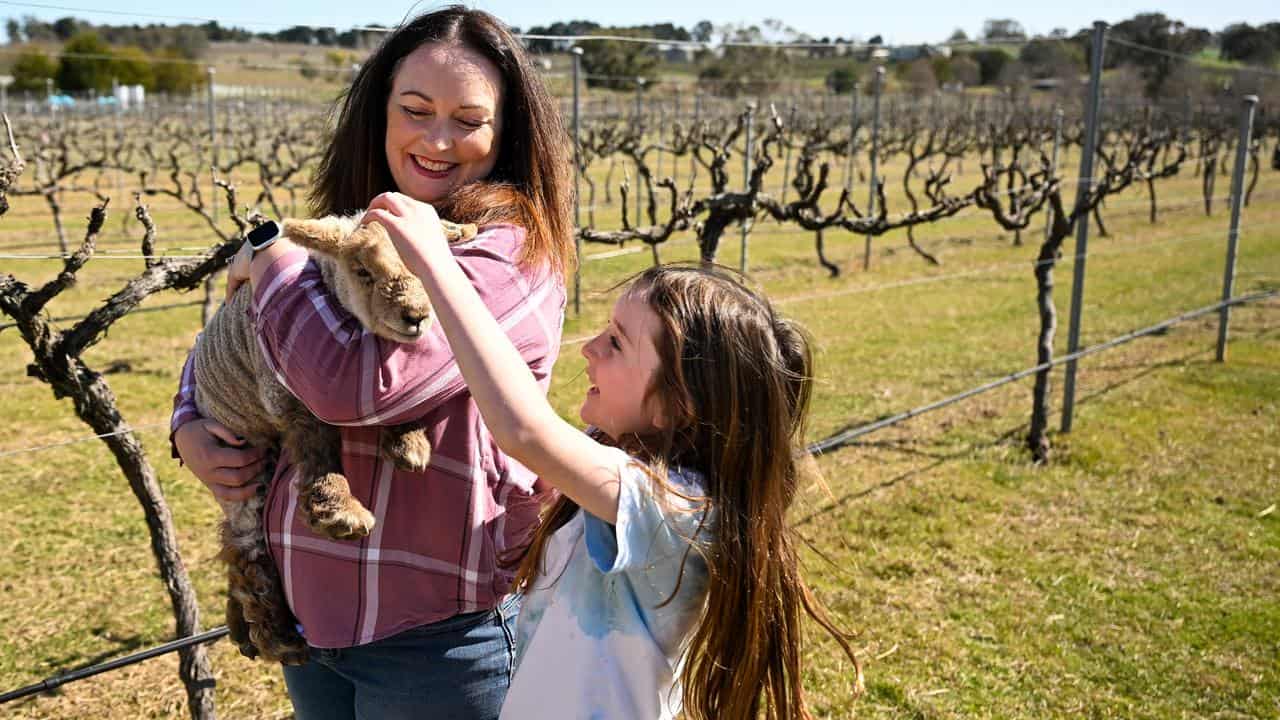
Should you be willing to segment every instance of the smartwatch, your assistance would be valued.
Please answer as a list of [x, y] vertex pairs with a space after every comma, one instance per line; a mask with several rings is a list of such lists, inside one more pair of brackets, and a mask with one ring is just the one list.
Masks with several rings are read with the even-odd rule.
[[273, 221], [266, 221], [247, 233], [246, 238], [255, 253], [263, 250], [271, 246], [281, 235], [281, 230], [279, 225]]

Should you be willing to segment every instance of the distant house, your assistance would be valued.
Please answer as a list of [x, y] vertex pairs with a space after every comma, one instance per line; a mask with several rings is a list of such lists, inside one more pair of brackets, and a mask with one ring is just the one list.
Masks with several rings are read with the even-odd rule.
[[894, 62], [909, 62], [921, 58], [931, 58], [942, 57], [949, 58], [951, 54], [951, 47], [944, 45], [938, 46], [923, 44], [921, 45], [914, 45], [896, 46], [889, 48], [889, 61]]
[[687, 64], [693, 62], [696, 50], [693, 46], [683, 45], [659, 44], [658, 50], [664, 61], [668, 63], [679, 64]]

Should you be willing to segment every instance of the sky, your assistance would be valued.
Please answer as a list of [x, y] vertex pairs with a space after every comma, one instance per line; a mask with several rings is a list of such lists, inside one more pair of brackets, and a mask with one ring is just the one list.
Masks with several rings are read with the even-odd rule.
[[[1156, 4], [1131, 0], [1078, 0], [1068, 3], [1034, 3], [991, 0], [974, 7], [952, 0], [915, 0], [898, 3], [880, 3], [863, 11], [854, 5], [826, 0], [799, 0], [782, 6], [775, 0], [703, 0], [699, 2], [664, 0], [614, 4], [591, 0], [560, 0], [554, 3], [538, 3], [527, 0], [481, 0], [468, 3], [523, 29], [559, 20], [586, 19], [605, 25], [627, 25], [669, 22], [689, 28], [704, 18], [717, 25], [728, 23], [758, 24], [766, 18], [778, 18], [797, 30], [818, 37], [854, 37], [864, 40], [879, 33], [888, 45], [945, 41], [957, 27], [972, 37], [979, 35], [985, 18], [1016, 19], [1031, 34], [1046, 34], [1061, 26], [1074, 33], [1098, 20], [1115, 23], [1143, 12], [1160, 12], [1191, 25], [1216, 31], [1234, 22], [1261, 23], [1280, 20], [1280, 3], [1270, 0], [1179, 1]], [[32, 15], [47, 21], [70, 15], [99, 24], [172, 24], [216, 19], [222, 25], [239, 26], [252, 31], [271, 31], [294, 25], [329, 25], [342, 29], [372, 23], [392, 25], [411, 15], [447, 4], [438, 0], [363, 0], [359, 2], [328, 0], [220, 0], [216, 3], [181, 0], [53, 0], [25, 3], [0, 1], [0, 14], [6, 18]]]

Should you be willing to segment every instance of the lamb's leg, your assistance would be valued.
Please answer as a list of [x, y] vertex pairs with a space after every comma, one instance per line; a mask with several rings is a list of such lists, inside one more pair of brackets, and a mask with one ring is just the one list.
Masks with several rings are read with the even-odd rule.
[[[251, 658], [260, 656], [265, 660], [294, 665], [306, 662], [308, 651], [306, 643], [297, 630], [296, 620], [287, 605], [280, 580], [269, 557], [263, 556], [240, 566], [238, 577], [232, 576], [228, 603], [228, 618], [229, 626], [242, 654]], [[239, 612], [242, 625], [239, 630], [231, 624], [233, 608]], [[244, 640], [237, 639], [237, 633], [244, 633]]]
[[307, 644], [297, 630], [295, 618], [287, 605], [281, 581], [269, 557], [261, 556], [250, 569], [250, 591], [252, 595], [250, 599], [241, 598], [251, 640], [264, 659], [290, 665], [297, 665], [306, 662], [308, 654]]
[[225, 517], [221, 527], [221, 549], [218, 557], [226, 564], [228, 585], [226, 612], [226, 621], [231, 639], [244, 657], [255, 658], [260, 654], [250, 638], [249, 626], [242, 599], [253, 600], [246, 570], [257, 544], [255, 536], [261, 534], [260, 525], [253, 517], [253, 501], [243, 502], [228, 502], [222, 503]]
[[242, 655], [251, 659], [258, 657], [258, 651], [251, 641], [248, 622], [245, 618], [243, 609], [234, 591], [229, 588], [226, 610], [226, 621], [231, 641], [235, 644]]
[[307, 644], [297, 631], [295, 619], [286, 601], [281, 580], [269, 554], [262, 524], [261, 513], [265, 492], [260, 492], [258, 497], [245, 502], [228, 502], [223, 507], [226, 518], [223, 524], [221, 559], [227, 564], [228, 578], [227, 622], [232, 640], [244, 656], [294, 664], [305, 662], [307, 655]]
[[351, 493], [347, 479], [341, 473], [341, 438], [338, 429], [321, 422], [299, 403], [289, 414], [288, 431], [283, 434], [283, 444], [299, 468], [299, 505], [310, 528], [315, 532], [334, 539], [351, 540], [367, 536], [375, 523], [374, 517]]
[[391, 459], [398, 468], [417, 472], [425, 471], [430, 461], [431, 446], [423, 429], [414, 422], [400, 425], [383, 427], [380, 434], [380, 449], [383, 455]]

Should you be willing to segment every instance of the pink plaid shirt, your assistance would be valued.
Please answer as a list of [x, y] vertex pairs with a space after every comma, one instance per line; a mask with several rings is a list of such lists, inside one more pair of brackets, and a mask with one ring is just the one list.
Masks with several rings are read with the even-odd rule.
[[[253, 307], [263, 354], [281, 381], [322, 420], [341, 427], [343, 468], [353, 492], [378, 519], [372, 533], [361, 541], [334, 541], [310, 532], [297, 511], [296, 468], [283, 456], [268, 494], [265, 517], [271, 552], [282, 576], [288, 600], [313, 647], [338, 648], [364, 644], [459, 614], [493, 608], [509, 590], [512, 573], [498, 566], [498, 559], [525, 540], [550, 489], [496, 447], [465, 385], [439, 324], [414, 345], [391, 343], [372, 334], [338, 304], [323, 285], [318, 268], [301, 249], [275, 260], [256, 288]], [[496, 224], [453, 249], [455, 257], [545, 390], [559, 349], [565, 303], [564, 284], [549, 273], [523, 270], [515, 264], [525, 237], [523, 228]], [[379, 426], [422, 418], [434, 451], [429, 468], [423, 474], [400, 470], [378, 453]], [[172, 430], [196, 417], [193, 365], [188, 357], [171, 421]]]

